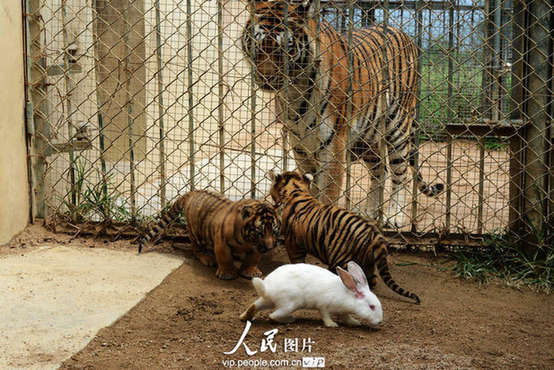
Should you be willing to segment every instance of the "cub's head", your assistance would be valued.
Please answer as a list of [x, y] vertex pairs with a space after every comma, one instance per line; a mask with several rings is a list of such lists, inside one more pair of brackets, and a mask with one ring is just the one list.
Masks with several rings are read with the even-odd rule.
[[288, 0], [249, 0], [248, 7], [250, 14], [241, 38], [242, 49], [248, 60], [253, 65], [255, 72], [255, 80], [259, 87], [267, 91], [277, 91], [283, 87], [286, 76], [299, 71], [308, 64], [310, 49], [310, 41], [304, 26], [313, 13], [311, 7], [313, 0], [294, 1]]
[[279, 205], [295, 191], [303, 193], [310, 193], [310, 184], [314, 177], [310, 174], [306, 174], [302, 175], [294, 171], [288, 171], [281, 174], [275, 175], [273, 171], [269, 171], [269, 176], [272, 181], [272, 184], [270, 190], [270, 194], [276, 205]]
[[255, 244], [259, 253], [264, 253], [274, 248], [275, 247], [276, 231], [280, 229], [278, 219], [274, 207], [264, 202], [259, 201], [254, 203], [245, 204], [239, 208], [240, 215], [243, 220], [243, 228], [242, 232], [244, 239], [251, 243]]

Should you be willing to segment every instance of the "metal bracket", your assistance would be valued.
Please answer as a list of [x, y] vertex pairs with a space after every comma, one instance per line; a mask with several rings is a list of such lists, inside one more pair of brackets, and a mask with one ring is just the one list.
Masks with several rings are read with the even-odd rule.
[[63, 143], [48, 143], [48, 145], [45, 149], [43, 153], [45, 157], [56, 154], [67, 152], [83, 151], [92, 148], [92, 142], [89, 135], [89, 131], [90, 123], [86, 122], [81, 122], [78, 127], [73, 140]]
[[82, 72], [82, 68], [80, 64], [76, 63], [69, 63], [69, 68], [65, 68], [65, 64], [53, 65], [51, 65], [47, 67], [47, 72], [48, 76], [50, 76], [63, 75], [67, 73], [70, 74], [78, 73]]
[[45, 157], [66, 152], [70, 152], [81, 151], [86, 150], [92, 148], [92, 142], [88, 139], [79, 139], [72, 142], [71, 141], [64, 143], [49, 143], [48, 146], [43, 153]]

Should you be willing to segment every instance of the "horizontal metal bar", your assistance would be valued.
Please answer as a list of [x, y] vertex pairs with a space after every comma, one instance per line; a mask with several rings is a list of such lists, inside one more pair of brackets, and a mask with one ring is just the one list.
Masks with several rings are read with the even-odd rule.
[[476, 136], [511, 136], [517, 132], [519, 126], [509, 126], [494, 124], [476, 124], [450, 124], [446, 125], [446, 130], [449, 134], [454, 135], [465, 135], [470, 134]]
[[[423, 3], [422, 9], [443, 10], [452, 8], [455, 10], [484, 10], [484, 6], [464, 5], [452, 5], [452, 3], [448, 1], [428, 1]], [[389, 9], [397, 9], [401, 8], [408, 9], [415, 9], [417, 5], [417, 1], [391, 1], [387, 4]], [[348, 0], [321, 0], [321, 9], [332, 7], [332, 8], [345, 7], [348, 5]], [[367, 0], [359, 0], [355, 2], [358, 7], [383, 8], [385, 6], [383, 1]]]
[[[428, 246], [458, 246], [483, 247], [483, 241], [486, 234], [442, 233], [415, 233], [407, 231], [383, 231], [390, 244], [395, 245]], [[78, 233], [84, 235], [133, 238], [140, 236], [138, 230], [127, 223], [115, 221], [108, 226], [105, 223], [92, 221], [76, 225], [59, 218], [47, 225], [55, 232], [61, 232], [73, 234]], [[182, 225], [174, 225], [164, 234], [163, 238], [167, 240], [171, 240], [180, 244], [186, 243], [190, 243], [186, 226]]]
[[483, 246], [484, 234], [458, 233], [438, 233], [432, 232], [423, 234], [406, 231], [384, 231], [383, 233], [388, 240], [390, 244], [399, 245], [428, 246], [470, 246], [481, 247]]

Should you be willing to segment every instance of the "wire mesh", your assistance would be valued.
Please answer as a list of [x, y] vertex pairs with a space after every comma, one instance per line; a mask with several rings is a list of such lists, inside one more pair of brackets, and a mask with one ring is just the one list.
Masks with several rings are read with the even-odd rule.
[[[33, 88], [35, 127], [41, 118], [47, 123], [37, 133], [48, 149], [38, 148], [46, 173], [38, 178], [46, 211], [43, 216], [62, 215], [73, 222], [113, 220], [136, 223], [155, 214], [181, 194], [192, 189], [218, 190], [232, 199], [266, 197], [270, 183], [265, 173], [301, 167], [320, 175], [336, 164], [345, 178], [328, 177], [339, 186], [338, 204], [377, 218], [400, 243], [417, 243], [422, 234], [460, 240], [505, 229], [517, 218], [528, 224], [542, 220], [552, 223], [552, 102], [552, 41], [548, 15], [522, 21], [522, 12], [530, 10], [515, 0], [382, 1], [343, 1], [275, 2], [283, 5], [282, 13], [274, 12], [263, 36], [255, 22], [265, 1], [133, 0], [28, 0], [28, 21], [35, 31], [27, 35], [34, 71], [28, 78]], [[391, 181], [398, 164], [394, 152], [384, 148], [394, 137], [394, 114], [386, 113], [403, 104], [403, 97], [394, 102], [394, 71], [416, 74], [414, 119], [406, 127], [417, 150], [410, 157], [426, 183], [445, 183], [444, 193], [428, 198], [419, 192], [415, 182], [404, 183], [405, 193], [400, 196]], [[416, 61], [400, 69], [402, 46], [386, 35], [381, 51], [393, 45], [381, 71], [355, 53], [356, 29], [378, 25], [404, 32], [417, 48]], [[309, 2], [309, 14], [314, 20], [307, 65], [317, 65], [320, 72], [300, 77], [290, 69], [301, 51], [278, 47], [284, 59], [256, 45], [257, 37], [269, 37], [272, 27], [283, 28], [283, 40], [298, 38], [297, 26], [299, 8]], [[317, 160], [302, 163], [302, 146], [309, 152], [322, 131], [338, 132], [341, 124], [349, 130], [347, 137], [324, 154], [342, 160], [326, 160], [322, 154], [307, 153]], [[380, 140], [362, 143], [382, 167], [383, 178], [350, 149], [359, 144], [361, 124], [378, 131]], [[263, 61], [273, 58], [276, 78], [283, 81], [277, 94], [262, 86], [258, 75]], [[539, 61], [531, 63], [520, 39], [529, 27], [536, 27], [535, 44]], [[324, 82], [335, 78], [346, 103], [327, 104]], [[538, 196], [529, 194], [534, 189], [525, 170], [530, 160], [540, 183]], [[330, 55], [349, 73], [336, 77], [336, 64], [326, 71], [321, 60]], [[524, 218], [524, 208], [514, 205], [527, 202], [529, 209], [545, 208], [532, 222]], [[343, 36], [331, 43], [319, 35], [329, 25]], [[359, 112], [374, 104], [376, 112], [372, 120], [360, 123]], [[293, 131], [314, 114], [316, 129]], [[321, 183], [313, 185], [323, 199], [332, 184]], [[371, 93], [368, 85], [382, 77], [381, 90]], [[294, 117], [294, 106], [304, 104], [304, 117]], [[363, 81], [360, 64], [368, 63], [369, 77]], [[255, 48], [250, 54], [243, 49], [242, 38]], [[376, 197], [378, 212], [367, 205]], [[553, 12], [548, 2], [541, 9]]]

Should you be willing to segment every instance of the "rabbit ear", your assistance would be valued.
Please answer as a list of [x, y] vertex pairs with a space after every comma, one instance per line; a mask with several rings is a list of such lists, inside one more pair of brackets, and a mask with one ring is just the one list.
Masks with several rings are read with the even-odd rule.
[[349, 273], [353, 276], [357, 283], [363, 287], [368, 286], [368, 282], [365, 274], [362, 268], [355, 262], [354, 261], [350, 261], [347, 265], [347, 269]]
[[340, 267], [337, 267], [337, 272], [343, 283], [343, 284], [359, 298], [363, 297], [363, 295], [358, 288], [353, 276], [348, 272]]

